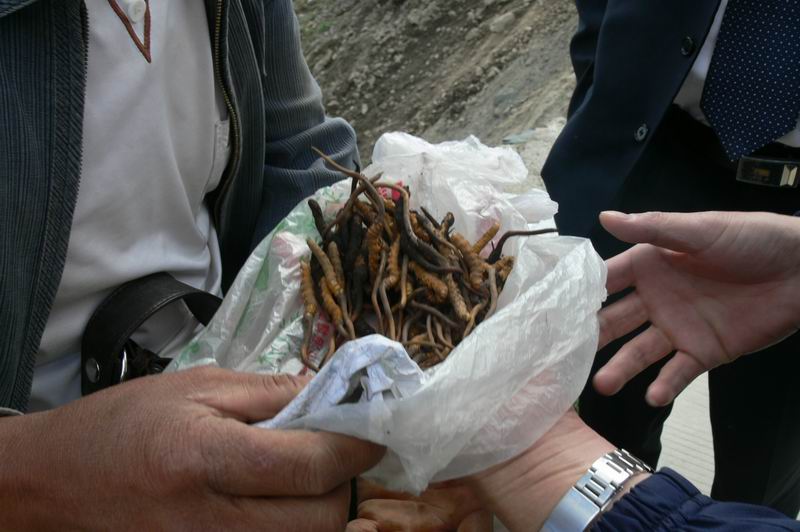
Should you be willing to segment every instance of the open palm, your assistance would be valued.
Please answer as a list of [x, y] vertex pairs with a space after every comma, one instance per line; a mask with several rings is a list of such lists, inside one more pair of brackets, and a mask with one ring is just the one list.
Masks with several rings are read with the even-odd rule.
[[650, 213], [631, 215], [604, 212], [600, 221], [608, 231], [620, 239], [637, 245], [608, 261], [608, 293], [612, 294], [633, 286], [635, 290], [600, 312], [601, 334], [600, 347], [629, 333], [649, 321], [651, 326], [627, 342], [595, 377], [594, 384], [597, 391], [609, 395], [615, 393], [636, 374], [675, 350], [675, 355], [663, 368], [648, 390], [646, 400], [654, 406], [667, 404], [695, 378], [703, 372], [773, 344], [796, 331], [800, 323], [800, 219], [764, 213], [732, 213], [710, 212], [692, 214]]

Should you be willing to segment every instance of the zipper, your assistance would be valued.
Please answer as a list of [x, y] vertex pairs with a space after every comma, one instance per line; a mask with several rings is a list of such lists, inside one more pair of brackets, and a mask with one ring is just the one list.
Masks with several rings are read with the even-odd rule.
[[[88, 81], [88, 68], [89, 54], [90, 32], [90, 21], [88, 11], [85, 0], [82, 0], [80, 10], [82, 25], [83, 55], [83, 93], [82, 97], [83, 101], [84, 113], [85, 115], [86, 100]], [[83, 173], [83, 142], [81, 142], [80, 153], [79, 166], [78, 193], [80, 190], [82, 180], [80, 178]], [[81, 123], [83, 128], [83, 117], [81, 117]], [[81, 136], [83, 140], [83, 132]], [[77, 195], [76, 200], [77, 203]]]
[[232, 140], [233, 145], [231, 150], [232, 156], [223, 173], [220, 186], [213, 209], [214, 222], [219, 231], [223, 201], [229, 189], [239, 162], [240, 152], [240, 129], [238, 113], [231, 94], [228, 88], [227, 81], [223, 67], [221, 56], [222, 28], [222, 20], [224, 13], [225, 0], [217, 0], [216, 4], [215, 23], [213, 41], [213, 66], [215, 77], [219, 81], [224, 101], [229, 113], [233, 133]]

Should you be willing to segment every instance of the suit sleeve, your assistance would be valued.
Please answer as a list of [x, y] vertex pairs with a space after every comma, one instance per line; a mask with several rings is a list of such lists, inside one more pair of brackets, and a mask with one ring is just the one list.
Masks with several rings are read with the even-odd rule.
[[299, 25], [290, 0], [270, 0], [263, 3], [265, 25], [263, 35], [259, 35], [264, 41], [260, 48], [265, 51], [262, 61], [266, 129], [264, 174], [266, 183], [254, 244], [261, 240], [296, 204], [322, 187], [327, 186], [342, 178], [341, 174], [328, 170], [310, 148], [315, 146], [347, 167], [353, 168], [355, 164], [360, 164], [355, 131], [344, 119], [326, 117], [320, 88], [309, 69], [301, 49]]
[[570, 55], [577, 82], [576, 88], [571, 99], [568, 111], [568, 116], [572, 115], [576, 108], [580, 106], [593, 82], [594, 69], [600, 32], [607, 6], [607, 0], [575, 0], [579, 18], [578, 27], [570, 46]]
[[650, 532], [656, 530], [679, 530], [689, 532], [712, 530], [723, 532], [752, 531], [800, 532], [800, 523], [770, 508], [750, 504], [715, 501], [703, 495], [687, 480], [672, 470], [666, 468], [637, 485], [606, 512], [592, 528], [592, 532], [624, 531], [629, 532]]

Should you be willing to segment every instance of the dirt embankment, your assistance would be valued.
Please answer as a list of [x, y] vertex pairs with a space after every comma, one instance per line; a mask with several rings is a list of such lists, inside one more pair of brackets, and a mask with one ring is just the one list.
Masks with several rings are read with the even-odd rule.
[[295, 6], [301, 23], [305, 53], [312, 70], [321, 85], [329, 114], [346, 117], [357, 129], [364, 161], [369, 160], [372, 145], [381, 133], [392, 130], [407, 131], [433, 141], [461, 138], [472, 133], [488, 144], [496, 144], [510, 134], [549, 124], [564, 114], [574, 82], [568, 56], [569, 40], [575, 29], [577, 16], [571, 0], [297, 0]]

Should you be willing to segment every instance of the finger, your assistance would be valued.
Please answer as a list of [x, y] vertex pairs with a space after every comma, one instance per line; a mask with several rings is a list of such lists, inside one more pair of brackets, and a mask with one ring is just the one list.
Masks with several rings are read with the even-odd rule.
[[713, 243], [724, 230], [727, 220], [718, 213], [674, 213], [650, 212], [635, 214], [626, 214], [613, 211], [606, 211], [600, 214], [600, 222], [607, 231], [619, 239], [631, 243], [646, 243], [680, 252], [695, 252], [703, 250]]
[[460, 524], [457, 529], [457, 532], [492, 532], [493, 528], [493, 523], [494, 517], [492, 513], [488, 511], [477, 511], [467, 516]]
[[416, 500], [401, 500], [373, 499], [364, 502], [359, 505], [358, 517], [376, 522], [380, 530], [402, 530], [427, 531], [448, 530], [455, 527], [455, 523], [447, 523], [444, 519], [447, 515], [442, 515], [442, 511], [429, 504]]
[[649, 328], [629, 341], [611, 358], [609, 362], [597, 372], [593, 380], [595, 390], [604, 395], [612, 395], [616, 393], [631, 379], [652, 364], [669, 354], [673, 348], [671, 343], [661, 330], [651, 324]]
[[238, 511], [238, 519], [231, 523], [225, 523], [234, 530], [240, 528], [244, 530], [288, 530], [302, 532], [334, 531], [339, 532], [345, 529], [348, 513], [350, 492], [349, 484], [344, 484], [322, 495], [314, 497], [258, 498], [237, 498], [232, 500]]
[[371, 520], [359, 518], [355, 520], [348, 523], [345, 532], [380, 532], [379, 526], [377, 522]]
[[600, 333], [598, 350], [604, 347], [609, 343], [628, 334], [648, 321], [648, 312], [642, 300], [637, 292], [632, 292], [620, 300], [602, 309], [598, 314]]
[[217, 492], [238, 495], [261, 496], [311, 496], [323, 494], [375, 465], [383, 456], [385, 449], [372, 443], [338, 434], [322, 432], [271, 430], [246, 425], [230, 419], [220, 419], [215, 422], [216, 438], [204, 450], [208, 484]]
[[389, 490], [378, 484], [358, 477], [357, 482], [358, 482], [357, 491], [360, 502], [371, 499], [384, 499], [407, 500], [416, 498], [411, 494]]
[[678, 351], [673, 358], [666, 363], [655, 380], [649, 387], [646, 393], [645, 399], [650, 406], [659, 407], [667, 405], [696, 378], [709, 369], [688, 354]]
[[609, 259], [606, 261], [607, 271], [607, 275], [606, 288], [609, 296], [634, 285], [635, 283], [635, 275], [633, 270], [632, 261], [634, 249], [630, 249], [622, 253]]
[[200, 374], [197, 392], [190, 395], [190, 399], [208, 406], [226, 415], [245, 422], [254, 422], [272, 418], [281, 410], [303, 389], [311, 378], [307, 376], [279, 375], [246, 373], [217, 369], [209, 369], [210, 376]]

